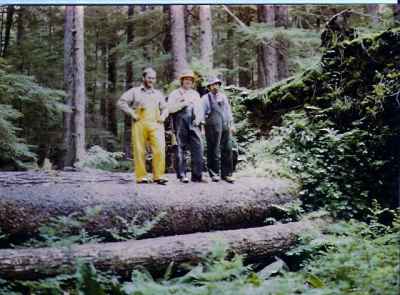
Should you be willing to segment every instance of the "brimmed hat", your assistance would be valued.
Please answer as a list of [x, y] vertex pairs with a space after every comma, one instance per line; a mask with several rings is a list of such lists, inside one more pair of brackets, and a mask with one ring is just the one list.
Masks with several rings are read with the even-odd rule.
[[207, 82], [206, 86], [209, 87], [211, 85], [218, 83], [221, 85], [222, 85], [222, 81], [219, 78], [215, 77], [209, 77], [207, 81]]
[[195, 80], [195, 76], [194, 72], [189, 70], [190, 71], [186, 71], [182, 73], [179, 77], [179, 80], [181, 80], [185, 78], [193, 78], [191, 79]]

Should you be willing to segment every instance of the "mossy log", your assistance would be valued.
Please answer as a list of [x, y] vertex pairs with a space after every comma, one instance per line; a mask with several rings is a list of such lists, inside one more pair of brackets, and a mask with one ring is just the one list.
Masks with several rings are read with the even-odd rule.
[[101, 210], [84, 226], [88, 233], [102, 235], [109, 229], [121, 226], [119, 216], [129, 221], [136, 217], [139, 224], [164, 213], [159, 221], [144, 237], [161, 236], [251, 227], [264, 225], [265, 218], [270, 217], [275, 205], [281, 205], [293, 200], [295, 191], [291, 182], [287, 180], [250, 177], [239, 178], [234, 185], [225, 182], [215, 183], [197, 183], [183, 184], [177, 181], [174, 175], [169, 175], [170, 181], [165, 187], [155, 184], [136, 184], [133, 180], [133, 175], [128, 173], [104, 173], [67, 172], [47, 173], [32, 172], [12, 173], [0, 173], [0, 230], [11, 239], [36, 237], [40, 226], [48, 224], [51, 219], [76, 213], [83, 215], [86, 209], [100, 206]]
[[35, 279], [74, 272], [77, 261], [92, 263], [96, 269], [115, 273], [128, 278], [133, 269], [140, 267], [144, 267], [152, 273], [160, 275], [172, 262], [176, 265], [183, 263], [195, 263], [212, 251], [216, 241], [221, 241], [227, 245], [228, 253], [236, 253], [245, 256], [249, 262], [267, 258], [267, 259], [283, 253], [295, 244], [299, 233], [310, 230], [317, 224], [323, 224], [322, 220], [318, 219], [254, 228], [190, 234], [111, 243], [77, 245], [63, 248], [44, 248], [36, 249], [0, 250], [0, 277], [8, 279]]

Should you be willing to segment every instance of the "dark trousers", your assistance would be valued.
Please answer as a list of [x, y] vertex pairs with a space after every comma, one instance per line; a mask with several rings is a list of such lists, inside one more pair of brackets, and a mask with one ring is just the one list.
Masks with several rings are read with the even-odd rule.
[[221, 175], [222, 179], [227, 176], [231, 176], [233, 171], [233, 164], [232, 141], [230, 129], [226, 126], [219, 120], [215, 118], [209, 118], [206, 123], [205, 129], [207, 146], [207, 165], [209, 173], [211, 177]]
[[185, 116], [181, 114], [176, 116], [174, 121], [174, 125], [176, 137], [177, 144], [176, 153], [176, 160], [175, 164], [177, 176], [179, 178], [186, 176], [187, 170], [187, 166], [185, 154], [188, 149], [191, 155], [191, 162], [192, 180], [201, 180], [202, 176], [203, 164], [203, 147], [200, 128], [192, 125], [191, 118], [190, 116]]

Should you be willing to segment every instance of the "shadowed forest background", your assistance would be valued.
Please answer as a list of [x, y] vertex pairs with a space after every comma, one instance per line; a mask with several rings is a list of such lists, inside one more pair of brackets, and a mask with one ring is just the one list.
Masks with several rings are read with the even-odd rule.
[[[84, 65], [86, 96], [85, 126], [86, 134], [85, 147], [99, 146], [110, 152], [122, 151], [130, 158], [130, 136], [122, 115], [114, 105], [122, 92], [133, 85], [140, 85], [142, 68], [152, 65], [158, 72], [158, 85], [167, 95], [180, 71], [190, 66], [201, 75], [220, 74], [227, 86], [241, 87], [251, 90], [260, 89], [299, 73], [310, 67], [318, 65], [322, 52], [320, 35], [326, 22], [334, 15], [348, 8], [343, 6], [242, 6], [233, 7], [213, 6], [138, 6], [132, 7], [94, 6], [84, 7], [84, 38]], [[1, 64], [3, 76], [1, 97], [3, 121], [5, 131], [2, 136], [1, 168], [12, 170], [34, 165], [42, 166], [47, 157], [56, 168], [72, 165], [73, 160], [63, 159], [69, 147], [63, 140], [63, 133], [72, 126], [63, 126], [63, 112], [69, 109], [63, 105], [66, 85], [64, 79], [64, 41], [69, 36], [64, 34], [64, 17], [66, 12], [63, 6], [44, 7], [10, 6], [1, 8]], [[358, 35], [380, 31], [394, 22], [393, 14], [397, 9], [389, 6], [353, 6], [354, 14], [339, 21], [355, 27]], [[238, 109], [238, 120], [246, 119], [246, 114]], [[264, 124], [273, 123], [273, 118], [266, 116]]]
[[[0, 172], [0, 294], [110, 294], [397, 294], [400, 286], [399, 270], [400, 124], [400, 5], [394, 5], [214, 5], [177, 5], [141, 6], [0, 6], [0, 170], [13, 172]], [[157, 73], [157, 87], [167, 95], [180, 84], [176, 78], [188, 67], [196, 73], [196, 90], [205, 92], [205, 77], [219, 75], [232, 105], [236, 124], [235, 147], [238, 180], [246, 183], [247, 192], [232, 189], [227, 194], [223, 186], [213, 196], [206, 188], [201, 192], [212, 199], [180, 207], [183, 212], [195, 212], [196, 218], [188, 222], [179, 214], [157, 215], [151, 207], [142, 219], [123, 210], [132, 200], [121, 198], [127, 191], [119, 184], [129, 182], [124, 172], [132, 173], [130, 119], [117, 110], [116, 102], [124, 91], [141, 83], [143, 67], [153, 66]], [[145, 267], [137, 269], [133, 257], [126, 264], [109, 257], [114, 269], [110, 272], [108, 263], [98, 261], [105, 253], [70, 266], [51, 258], [68, 252], [57, 252], [60, 247], [74, 247], [76, 255], [110, 249], [106, 254], [125, 251], [110, 245], [120, 240], [121, 247], [154, 246], [152, 237], [173, 235], [194, 246], [193, 252], [167, 248], [169, 253], [197, 259], [194, 265], [166, 264], [159, 252], [150, 253]], [[74, 184], [91, 180], [92, 175], [111, 183], [103, 189], [120, 205], [118, 215], [103, 213], [105, 208], [82, 208], [86, 192]], [[235, 246], [235, 239], [223, 230], [235, 229], [249, 244], [229, 247], [218, 243], [200, 259], [196, 246], [197, 232], [220, 235]], [[60, 198], [59, 185], [73, 190], [73, 213], [59, 209], [51, 201]], [[143, 189], [147, 198], [158, 206], [176, 206], [151, 186]], [[170, 124], [166, 121], [167, 171], [173, 172], [173, 151]], [[203, 213], [204, 206], [215, 201], [217, 210]], [[238, 197], [237, 202], [229, 202], [230, 208], [224, 197], [230, 194]], [[178, 187], [171, 200], [178, 203], [182, 189]], [[256, 190], [262, 187], [268, 196], [260, 200]], [[156, 246], [165, 247], [171, 242], [157, 241]], [[251, 200], [245, 209], [241, 207], [245, 200]], [[263, 233], [267, 240], [254, 239]], [[68, 204], [68, 194], [60, 197]]]

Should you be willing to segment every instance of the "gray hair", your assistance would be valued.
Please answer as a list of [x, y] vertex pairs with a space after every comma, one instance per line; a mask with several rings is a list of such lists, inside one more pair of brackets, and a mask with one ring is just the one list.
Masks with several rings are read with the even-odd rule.
[[151, 67], [149, 67], [145, 68], [142, 72], [142, 76], [145, 77], [149, 74], [152, 73], [155, 75], [156, 75], [156, 71]]

